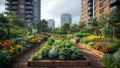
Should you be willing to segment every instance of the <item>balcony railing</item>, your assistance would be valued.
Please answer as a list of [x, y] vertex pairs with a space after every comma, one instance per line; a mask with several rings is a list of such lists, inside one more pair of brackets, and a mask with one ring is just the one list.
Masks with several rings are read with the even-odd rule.
[[19, 4], [17, 3], [19, 2], [15, 1], [10, 4]]
[[12, 9], [18, 9], [18, 6], [12, 6], [11, 10]]
[[4, 3], [7, 5], [11, 4], [7, 1]]
[[26, 2], [27, 5], [31, 5], [33, 3], [29, 2]]
[[32, 14], [34, 12], [32, 11], [26, 11], [26, 13], [28, 13]]
[[26, 18], [33, 18], [33, 16], [31, 15], [26, 15]]
[[33, 7], [29, 6], [31, 7], [24, 7], [27, 9], [33, 9]]

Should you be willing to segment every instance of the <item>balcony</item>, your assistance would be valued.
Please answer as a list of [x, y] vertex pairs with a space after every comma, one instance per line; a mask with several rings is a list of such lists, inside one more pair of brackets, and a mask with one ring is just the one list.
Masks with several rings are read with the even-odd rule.
[[10, 4], [7, 0], [5, 3], [5, 5], [9, 5]]
[[92, 7], [88, 7], [88, 11], [92, 11], [94, 9]]
[[89, 16], [92, 16], [92, 12], [88, 12]]
[[90, 16], [87, 18], [90, 19], [94, 17]]
[[33, 11], [26, 11], [26, 14], [33, 14]]
[[19, 3], [16, 1], [11, 2], [12, 5], [17, 5]]
[[11, 9], [16, 10], [18, 9], [18, 6], [12, 6]]
[[90, 6], [92, 6], [92, 3], [90, 2], [87, 4]]
[[7, 10], [10, 10], [10, 7], [9, 6], [5, 6], [6, 11]]
[[29, 6], [25, 7], [25, 9], [29, 9], [29, 10], [34, 8], [31, 6], [27, 7]]
[[24, 4], [28, 5], [32, 5], [32, 2], [27, 2]]
[[26, 15], [26, 18], [33, 18], [33, 16], [31, 15]]

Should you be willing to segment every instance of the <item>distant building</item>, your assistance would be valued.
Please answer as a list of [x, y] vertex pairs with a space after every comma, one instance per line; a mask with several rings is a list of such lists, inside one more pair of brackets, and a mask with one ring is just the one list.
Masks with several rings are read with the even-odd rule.
[[52, 28], [53, 30], [55, 27], [55, 23], [54, 19], [49, 19], [48, 21], [47, 19], [48, 25], [48, 26]]
[[14, 12], [18, 17], [24, 21], [29, 23], [30, 22], [36, 21], [40, 21], [40, 10], [41, 12], [40, 8], [41, 0], [5, 0], [6, 2], [5, 1], [6, 8], [5, 6], [6, 12], [7, 16], [8, 15], [12, 12]]
[[66, 22], [67, 23], [71, 24], [72, 22], [72, 15], [68, 13], [65, 13], [61, 15], [61, 25]]

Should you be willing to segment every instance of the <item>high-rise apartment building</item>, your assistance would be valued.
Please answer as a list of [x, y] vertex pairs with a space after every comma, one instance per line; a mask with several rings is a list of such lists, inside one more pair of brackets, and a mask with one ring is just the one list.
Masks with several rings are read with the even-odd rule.
[[41, 9], [40, 11], [40, 5], [41, 1], [39, 0], [6, 0], [5, 5], [6, 5], [5, 10], [6, 8], [6, 14], [9, 15], [10, 13], [14, 13], [21, 19], [26, 22], [40, 21], [40, 13]]
[[120, 0], [81, 0], [81, 20], [86, 22], [90, 20], [91, 18], [95, 17], [99, 17], [103, 14], [109, 14], [112, 10], [116, 8], [116, 9], [120, 9]]
[[55, 23], [54, 19], [49, 19], [48, 21], [47, 19], [48, 25], [48, 26], [52, 28], [53, 30], [55, 27]]
[[103, 14], [109, 14], [112, 10], [116, 8], [116, 9], [120, 9], [120, 0], [94, 0], [94, 16], [97, 17], [101, 16]]
[[71, 24], [72, 22], [72, 15], [68, 13], [65, 13], [61, 15], [61, 25], [66, 22], [67, 23]]
[[81, 0], [81, 12], [82, 10], [81, 16], [81, 20], [87, 22], [85, 21], [89, 21], [92, 17], [93, 19], [93, 0]]

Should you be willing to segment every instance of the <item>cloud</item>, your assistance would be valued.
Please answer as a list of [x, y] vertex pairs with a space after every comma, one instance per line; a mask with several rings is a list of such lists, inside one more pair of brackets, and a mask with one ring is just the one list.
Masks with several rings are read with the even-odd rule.
[[[54, 0], [50, 1], [52, 0], [47, 0], [47, 1], [46, 5], [45, 5], [41, 7], [42, 9], [42, 18], [49, 19], [53, 18], [54, 20], [55, 18], [56, 25], [57, 27], [60, 23], [60, 15], [63, 13], [70, 13], [71, 14], [73, 18], [73, 22], [79, 22], [80, 20], [80, 0], [73, 0], [75, 1], [71, 0]], [[44, 2], [44, 1], [45, 0], [41, 1]]]

